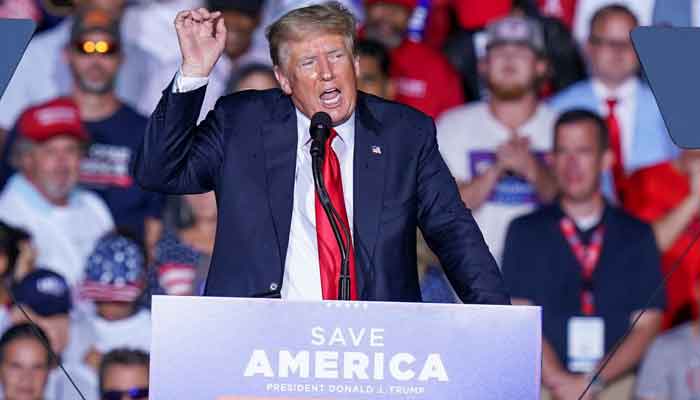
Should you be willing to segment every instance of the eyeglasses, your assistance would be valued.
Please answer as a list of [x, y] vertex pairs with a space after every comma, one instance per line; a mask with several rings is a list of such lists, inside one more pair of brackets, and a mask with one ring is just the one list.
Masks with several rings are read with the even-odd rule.
[[142, 388], [133, 388], [126, 390], [122, 391], [116, 390], [103, 391], [101, 398], [103, 400], [122, 400], [126, 395], [129, 399], [136, 400], [144, 399], [148, 398], [149, 393], [149, 389], [146, 387]]
[[79, 41], [74, 43], [74, 48], [76, 52], [86, 55], [101, 54], [111, 55], [119, 52], [119, 46], [115, 43], [107, 41], [102, 40], [96, 41], [89, 40], [85, 41]]
[[589, 41], [592, 46], [599, 47], [607, 47], [615, 51], [619, 52], [628, 50], [632, 49], [632, 45], [631, 41], [626, 40], [612, 39], [603, 38], [595, 35], [590, 35]]

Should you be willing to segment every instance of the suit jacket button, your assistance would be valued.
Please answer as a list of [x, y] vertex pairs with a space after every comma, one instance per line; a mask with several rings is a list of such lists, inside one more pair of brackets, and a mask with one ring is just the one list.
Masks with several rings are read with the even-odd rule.
[[277, 290], [278, 288], [278, 284], [276, 282], [272, 282], [269, 287], [270, 290], [273, 291]]

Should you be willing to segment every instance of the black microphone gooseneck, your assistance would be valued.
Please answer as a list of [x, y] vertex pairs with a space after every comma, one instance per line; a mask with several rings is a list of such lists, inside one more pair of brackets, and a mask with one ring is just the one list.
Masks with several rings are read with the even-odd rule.
[[[324, 112], [318, 112], [311, 118], [311, 124], [309, 129], [312, 140], [310, 151], [312, 159], [312, 167], [315, 190], [320, 202], [329, 221], [340, 250], [341, 258], [338, 300], [351, 300], [350, 296], [351, 280], [349, 270], [350, 232], [337, 211], [331, 202], [327, 191], [323, 181], [322, 170], [322, 166], [325, 155], [325, 143], [330, 135], [330, 131], [332, 124], [330, 116]], [[341, 228], [345, 235], [347, 241], [341, 233]]]
[[646, 302], [641, 311], [636, 316], [622, 337], [617, 340], [609, 352], [604, 358], [601, 364], [595, 369], [583, 391], [578, 398], [578, 400], [583, 400], [586, 395], [600, 376], [602, 372], [619, 349], [622, 344], [629, 336], [645, 312], [649, 308], [656, 297], [662, 293], [663, 289], [667, 284], [670, 278], [679, 268], [693, 247], [700, 239], [700, 231], [695, 233], [692, 239], [686, 246], [681, 254], [675, 259], [667, 273], [663, 277], [662, 281], [654, 290]]

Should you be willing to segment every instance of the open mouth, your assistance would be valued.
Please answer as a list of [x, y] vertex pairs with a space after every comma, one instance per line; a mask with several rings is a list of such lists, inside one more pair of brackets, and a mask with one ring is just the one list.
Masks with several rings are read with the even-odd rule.
[[320, 99], [323, 106], [327, 108], [333, 108], [338, 107], [341, 103], [341, 91], [336, 88], [326, 89], [320, 96]]

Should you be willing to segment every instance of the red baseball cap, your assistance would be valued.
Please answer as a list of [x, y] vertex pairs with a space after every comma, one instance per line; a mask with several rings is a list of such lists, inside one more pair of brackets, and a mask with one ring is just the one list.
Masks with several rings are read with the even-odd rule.
[[19, 118], [18, 127], [20, 134], [26, 138], [36, 142], [43, 142], [58, 136], [70, 136], [82, 141], [87, 141], [89, 136], [82, 123], [79, 110], [76, 104], [70, 99], [65, 97], [56, 99], [30, 107], [21, 114]]
[[403, 6], [412, 10], [412, 9], [416, 7], [417, 5], [418, 0], [365, 0], [365, 4], [367, 8], [368, 7], [378, 3], [385, 3], [398, 5]]

